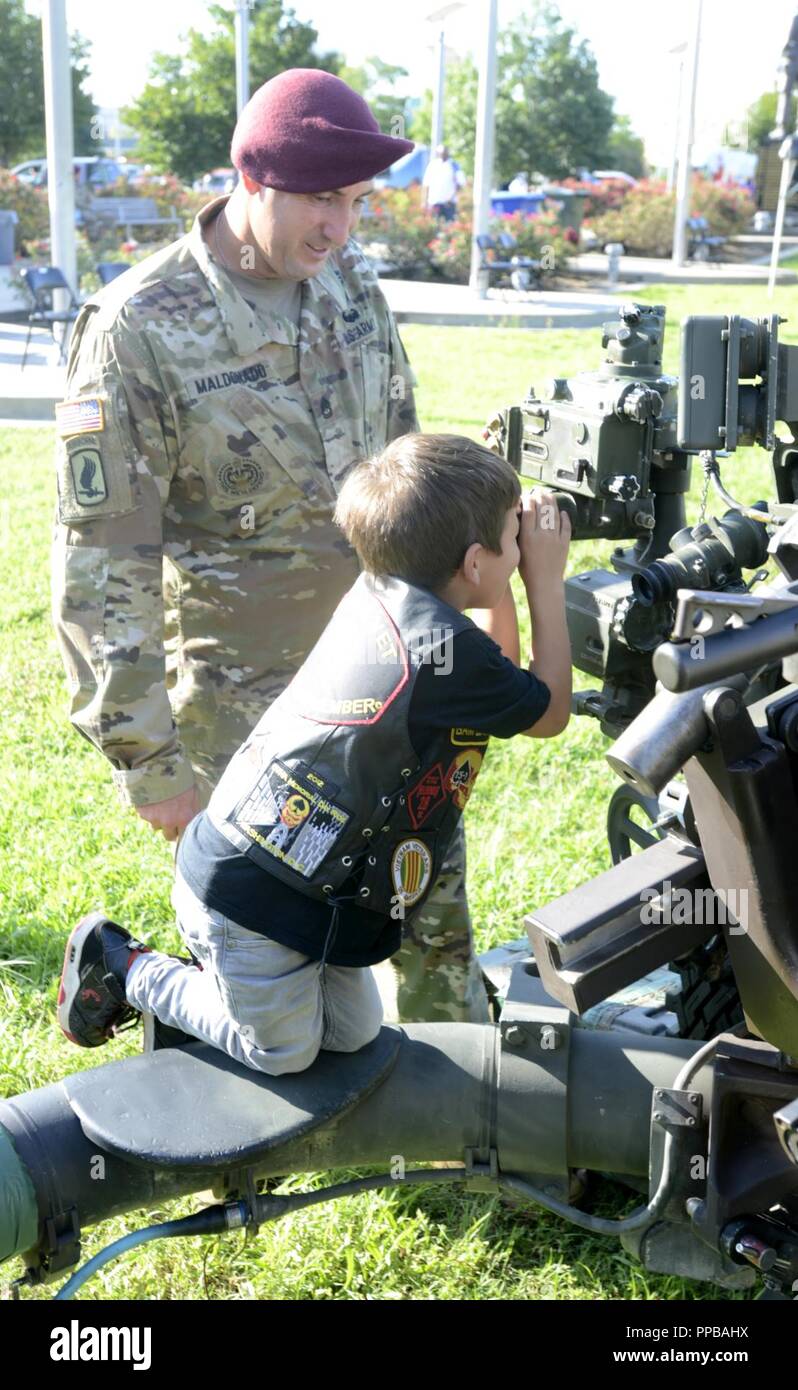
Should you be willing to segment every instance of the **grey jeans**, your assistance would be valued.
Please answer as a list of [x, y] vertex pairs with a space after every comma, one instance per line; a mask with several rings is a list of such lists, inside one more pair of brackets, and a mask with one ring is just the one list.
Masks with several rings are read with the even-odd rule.
[[370, 967], [354, 968], [325, 964], [243, 927], [203, 904], [177, 872], [171, 899], [183, 939], [202, 967], [189, 966], [156, 951], [137, 957], [127, 975], [127, 1000], [140, 1011], [154, 1013], [161, 1022], [203, 1039], [253, 1069], [272, 1075], [301, 1071], [312, 1063], [321, 1049], [339, 1052], [356, 1051], [377, 1036], [382, 1020], [382, 1005], [375, 977]]

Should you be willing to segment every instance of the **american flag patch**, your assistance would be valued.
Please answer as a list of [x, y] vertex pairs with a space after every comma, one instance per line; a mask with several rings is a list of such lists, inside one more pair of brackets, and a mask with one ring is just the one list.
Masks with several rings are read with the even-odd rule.
[[56, 426], [58, 434], [62, 437], [68, 437], [86, 433], [100, 432], [104, 430], [103, 406], [99, 397], [85, 397], [55, 405]]

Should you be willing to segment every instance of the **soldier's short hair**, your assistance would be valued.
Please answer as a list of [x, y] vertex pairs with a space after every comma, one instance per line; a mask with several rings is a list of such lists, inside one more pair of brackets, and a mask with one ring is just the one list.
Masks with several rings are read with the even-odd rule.
[[493, 553], [501, 554], [501, 538], [508, 511], [522, 494], [518, 476], [509, 462], [467, 437], [449, 434], [408, 433], [391, 442], [381, 453], [356, 465], [345, 479], [334, 516], [367, 571], [380, 576], [393, 576], [434, 591], [447, 583], [458, 570], [470, 545], [477, 542]]

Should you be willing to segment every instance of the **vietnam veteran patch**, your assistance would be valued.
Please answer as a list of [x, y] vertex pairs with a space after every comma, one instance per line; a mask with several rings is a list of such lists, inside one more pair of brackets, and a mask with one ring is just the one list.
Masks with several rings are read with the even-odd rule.
[[55, 413], [57, 433], [63, 438], [85, 433], [95, 433], [103, 431], [105, 426], [102, 400], [96, 396], [88, 396], [56, 404]]
[[391, 862], [391, 876], [394, 889], [404, 907], [413, 906], [423, 896], [430, 882], [432, 871], [432, 856], [426, 844], [420, 839], [408, 838], [401, 841], [394, 850]]

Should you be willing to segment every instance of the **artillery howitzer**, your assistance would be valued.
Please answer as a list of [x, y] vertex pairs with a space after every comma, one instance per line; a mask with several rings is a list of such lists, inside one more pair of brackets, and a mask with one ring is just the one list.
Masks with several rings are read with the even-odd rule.
[[[598, 570], [567, 581], [567, 599], [575, 665], [603, 681], [602, 690], [576, 696], [576, 711], [598, 717], [615, 742], [607, 758], [623, 779], [611, 870], [527, 917], [530, 943], [482, 958], [504, 995], [498, 1023], [386, 1025], [373, 1043], [354, 1055], [325, 1054], [299, 1075], [265, 1078], [199, 1042], [170, 1048], [149, 1022], [144, 1055], [108, 1064], [0, 1103], [0, 1261], [23, 1254], [29, 1284], [56, 1279], [79, 1262], [81, 1231], [107, 1217], [213, 1186], [219, 1204], [125, 1240], [256, 1227], [296, 1208], [366, 1188], [435, 1180], [532, 1200], [592, 1231], [616, 1235], [649, 1267], [744, 1290], [764, 1281], [767, 1297], [789, 1297], [798, 1280], [798, 674], [798, 445], [775, 440], [774, 421], [798, 421], [798, 349], [778, 345], [778, 319], [694, 318], [684, 325], [681, 385], [661, 372], [664, 309], [630, 304], [604, 332], [607, 362], [600, 372], [557, 382], [546, 401], [531, 396], [495, 421], [505, 452], [521, 472], [553, 487], [573, 516], [576, 537], [634, 541], [613, 553], [613, 572]], [[756, 442], [773, 452], [777, 503], [738, 508], [720, 480], [716, 448]], [[723, 1000], [738, 1021], [729, 1032], [720, 1013], [700, 1029], [672, 995], [654, 1005], [635, 1003], [634, 987], [672, 961], [671, 977]], [[619, 1221], [600, 1219], [572, 1204], [573, 1178], [580, 1169], [610, 1175], [643, 1195], [634, 1213]], [[687, 531], [683, 500], [696, 453], [727, 504], [726, 516]], [[357, 1165], [381, 1168], [377, 1176], [291, 1196], [268, 1190], [286, 1175]], [[742, 571], [758, 570], [770, 553], [786, 578], [782, 588], [752, 595]], [[629, 818], [632, 798], [653, 810], [655, 829], [642, 835]], [[460, 1168], [413, 1169], [409, 1164], [461, 1160]], [[643, 838], [647, 846], [632, 856], [630, 840]]]

